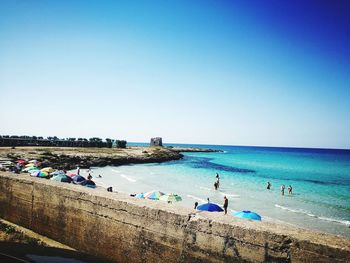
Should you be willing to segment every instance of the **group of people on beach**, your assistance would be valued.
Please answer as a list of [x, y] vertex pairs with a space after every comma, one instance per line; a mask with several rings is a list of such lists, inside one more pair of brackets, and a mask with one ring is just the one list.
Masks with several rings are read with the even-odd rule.
[[[281, 194], [283, 197], [285, 190], [285, 186], [283, 183], [280, 188]], [[288, 194], [290, 194], [291, 196], [293, 188], [292, 187], [290, 184], [287, 189], [288, 189]], [[272, 184], [269, 182], [267, 182], [267, 190], [271, 190], [271, 188]]]

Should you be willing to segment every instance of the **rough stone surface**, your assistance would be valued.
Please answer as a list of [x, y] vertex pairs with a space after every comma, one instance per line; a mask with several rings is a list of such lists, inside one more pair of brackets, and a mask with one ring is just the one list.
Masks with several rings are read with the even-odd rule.
[[81, 251], [118, 262], [349, 262], [350, 256], [350, 239], [320, 233], [266, 222], [254, 222], [243, 220], [217, 213], [199, 212], [174, 204], [132, 198], [124, 194], [107, 192], [101, 189], [90, 189], [79, 186], [55, 182], [48, 180], [7, 173], [0, 173], [0, 217], [30, 229]]

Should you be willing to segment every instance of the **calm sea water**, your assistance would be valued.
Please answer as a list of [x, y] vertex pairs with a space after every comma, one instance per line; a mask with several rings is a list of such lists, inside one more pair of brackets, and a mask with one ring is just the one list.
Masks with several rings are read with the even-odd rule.
[[[227, 196], [229, 200], [229, 208], [232, 212], [245, 209], [257, 212], [267, 221], [281, 221], [302, 227], [350, 237], [350, 150], [343, 150], [251, 147], [200, 145], [173, 145], [176, 146], [199, 147], [223, 150], [225, 152], [215, 153], [185, 153], [185, 157], [181, 160], [158, 164], [132, 165], [113, 167], [95, 168], [93, 174], [97, 184], [105, 187], [113, 185], [113, 190], [129, 193], [136, 193], [157, 190], [181, 195], [183, 199], [181, 203], [185, 206], [192, 207], [197, 200], [200, 204], [208, 199], [219, 204], [223, 204], [223, 196]], [[216, 191], [213, 186], [217, 172], [220, 176], [220, 188]], [[280, 187], [283, 183], [286, 187], [285, 196], [281, 196]], [[293, 188], [293, 194], [289, 196], [287, 188], [290, 184]], [[265, 188], [268, 181], [273, 185], [270, 191]], [[96, 178], [99, 173], [103, 178]]]

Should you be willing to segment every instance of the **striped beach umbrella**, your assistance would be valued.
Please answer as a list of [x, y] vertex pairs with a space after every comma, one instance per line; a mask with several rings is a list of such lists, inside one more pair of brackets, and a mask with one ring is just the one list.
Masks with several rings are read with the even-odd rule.
[[30, 172], [30, 176], [37, 177], [38, 175], [41, 171], [39, 170], [35, 170], [37, 171], [32, 171]]
[[181, 196], [180, 196], [176, 194], [166, 194], [162, 196], [159, 199], [159, 200], [168, 202], [169, 203], [180, 201], [182, 201], [182, 200]]
[[40, 173], [36, 176], [41, 177], [45, 178], [48, 177], [48, 173], [46, 172], [44, 172], [40, 171]]
[[159, 200], [160, 197], [164, 195], [164, 193], [159, 191], [152, 191], [145, 193], [144, 196], [145, 199], [158, 200]]
[[48, 173], [40, 171], [41, 170], [36, 170], [38, 171], [34, 171], [30, 173], [31, 176], [36, 177], [43, 177], [43, 178], [48, 176]]

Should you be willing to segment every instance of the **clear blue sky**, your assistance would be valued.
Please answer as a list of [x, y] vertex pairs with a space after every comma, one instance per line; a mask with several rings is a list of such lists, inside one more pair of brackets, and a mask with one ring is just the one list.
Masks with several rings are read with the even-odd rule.
[[147, 141], [154, 136], [162, 136], [165, 142], [242, 145], [290, 146], [313, 147], [350, 148], [350, 1], [134, 1], [61, 1], [0, 0], [0, 134], [70, 137], [93, 137], [125, 139], [129, 141]]

